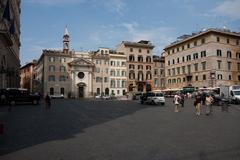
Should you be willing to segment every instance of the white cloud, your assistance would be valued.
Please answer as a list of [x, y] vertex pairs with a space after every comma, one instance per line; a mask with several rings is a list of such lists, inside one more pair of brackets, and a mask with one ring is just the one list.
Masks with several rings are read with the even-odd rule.
[[218, 16], [225, 16], [234, 20], [240, 20], [240, 0], [227, 0], [229, 1], [225, 1], [220, 4], [215, 8], [211, 11]]
[[100, 5], [103, 5], [104, 8], [111, 12], [115, 12], [119, 14], [119, 15], [123, 15], [124, 13], [125, 7], [126, 9], [126, 4], [122, 1], [124, 0], [96, 0], [94, 1]]
[[85, 0], [25, 0], [26, 3], [38, 4], [47, 5], [57, 5], [68, 4], [72, 4], [85, 2]]
[[161, 27], [142, 29], [137, 29], [140, 27], [138, 27], [139, 25], [135, 22], [131, 23], [125, 23], [121, 24], [127, 29], [128, 33], [128, 37], [133, 41], [145, 40], [149, 40], [155, 45], [155, 49], [157, 52], [161, 52], [165, 46], [169, 44], [175, 40], [175, 37], [170, 36], [172, 31], [174, 30], [174, 28], [166, 27]]
[[132, 23], [124, 23], [117, 25], [108, 25], [100, 26], [102, 27], [98, 30], [90, 34], [89, 39], [92, 42], [98, 45], [98, 46], [107, 47], [113, 47], [120, 43], [122, 41], [132, 41], [136, 42], [142, 40], [150, 40], [155, 46], [155, 50], [157, 53], [161, 53], [164, 47], [168, 45], [176, 39], [175, 37], [171, 36], [174, 29], [175, 28], [163, 27], [153, 27], [155, 28], [148, 27], [144, 29], [140, 29], [143, 27], [139, 25], [139, 24], [135, 22], [130, 22]]

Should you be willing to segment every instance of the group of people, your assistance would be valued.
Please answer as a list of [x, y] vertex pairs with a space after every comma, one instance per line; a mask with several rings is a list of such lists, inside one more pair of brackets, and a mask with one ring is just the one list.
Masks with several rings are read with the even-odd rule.
[[[204, 105], [206, 106], [206, 115], [210, 115], [214, 113], [213, 112], [212, 104], [214, 100], [212, 96], [210, 94], [204, 95], [206, 94], [197, 93], [195, 97], [194, 105], [196, 112], [195, 112], [197, 116], [200, 116], [201, 112], [201, 108], [203, 104]], [[178, 94], [174, 96], [173, 102], [175, 105], [175, 112], [179, 112], [180, 111], [180, 107], [184, 107], [184, 94]]]

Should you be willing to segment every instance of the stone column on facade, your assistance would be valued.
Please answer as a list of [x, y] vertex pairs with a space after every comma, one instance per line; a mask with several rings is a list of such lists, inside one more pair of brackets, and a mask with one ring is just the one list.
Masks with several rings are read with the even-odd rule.
[[89, 75], [89, 79], [88, 86], [90, 95], [93, 96], [93, 75], [92, 74], [94, 73], [90, 72]]
[[74, 83], [76, 83], [75, 78], [75, 71], [72, 71], [72, 81], [73, 79], [72, 86], [72, 91], [73, 95], [71, 95], [75, 98], [76, 98], [75, 87], [76, 84]]

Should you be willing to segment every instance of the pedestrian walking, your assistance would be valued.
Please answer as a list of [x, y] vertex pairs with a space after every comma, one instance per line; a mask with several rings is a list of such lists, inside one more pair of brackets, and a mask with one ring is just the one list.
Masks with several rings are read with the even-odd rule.
[[213, 113], [212, 104], [214, 99], [213, 98], [211, 95], [207, 95], [206, 98], [205, 102], [206, 106], [206, 115], [209, 115]]
[[184, 97], [185, 98], [183, 93], [180, 94], [181, 100], [180, 101], [181, 107], [184, 107], [184, 99], [185, 101]]
[[196, 115], [199, 116], [200, 116], [201, 110], [201, 97], [200, 93], [197, 93], [196, 97], [195, 98], [194, 105], [196, 109]]
[[177, 93], [174, 97], [173, 102], [175, 105], [175, 112], [179, 112], [180, 111], [179, 106], [181, 98]]
[[50, 109], [51, 105], [51, 99], [49, 95], [47, 94], [45, 98], [45, 107], [46, 109]]

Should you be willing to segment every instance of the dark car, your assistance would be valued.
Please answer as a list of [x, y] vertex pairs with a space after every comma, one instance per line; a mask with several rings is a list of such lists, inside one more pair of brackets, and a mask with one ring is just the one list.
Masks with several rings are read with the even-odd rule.
[[10, 88], [12, 89], [7, 89], [7, 102], [11, 105], [15, 105], [15, 104], [20, 102], [21, 103], [25, 102], [23, 103], [29, 102], [36, 105], [37, 104], [39, 104], [40, 98], [40, 96], [35, 94], [28, 94], [30, 93], [26, 90], [24, 89], [20, 89]]

